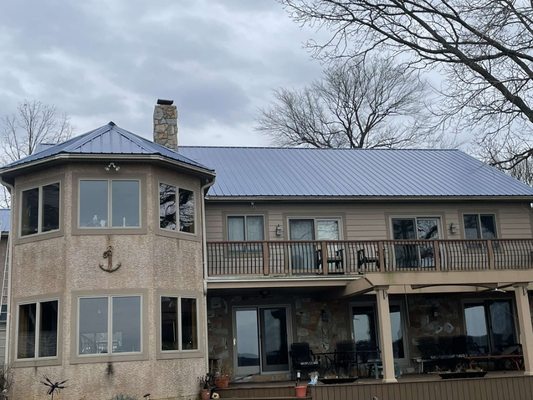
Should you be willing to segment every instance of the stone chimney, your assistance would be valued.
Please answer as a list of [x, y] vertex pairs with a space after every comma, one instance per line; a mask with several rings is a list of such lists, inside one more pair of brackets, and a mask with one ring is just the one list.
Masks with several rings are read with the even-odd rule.
[[153, 128], [154, 142], [164, 146], [173, 150], [177, 150], [178, 143], [177, 138], [178, 131], [177, 124], [177, 109], [175, 105], [173, 105], [173, 100], [158, 99], [154, 109], [153, 118]]

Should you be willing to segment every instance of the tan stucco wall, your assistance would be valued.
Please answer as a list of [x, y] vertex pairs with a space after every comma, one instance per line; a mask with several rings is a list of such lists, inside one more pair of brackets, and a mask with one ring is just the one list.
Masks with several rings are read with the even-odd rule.
[[[391, 201], [369, 202], [330, 202], [314, 203], [294, 202], [268, 203], [262, 202], [224, 203], [213, 201], [206, 203], [206, 235], [208, 241], [227, 240], [226, 219], [228, 215], [264, 215], [268, 233], [266, 240], [288, 240], [288, 219], [295, 217], [338, 217], [343, 220], [342, 235], [345, 240], [378, 240], [391, 239], [390, 226], [390, 218], [406, 216], [435, 216], [441, 219], [441, 233], [444, 239], [462, 239], [464, 234], [462, 215], [466, 213], [488, 213], [495, 214], [499, 238], [531, 238], [533, 234], [531, 221], [532, 213], [528, 202], [486, 202], [482, 201], [460, 202], [439, 202], [435, 201], [419, 202], [397, 202]], [[451, 235], [448, 228], [452, 222], [458, 228], [456, 234]], [[275, 233], [278, 224], [282, 227], [283, 236], [277, 237]]]
[[[44, 236], [16, 242], [14, 247], [12, 287], [12, 304], [30, 297], [57, 297], [60, 301], [60, 328], [59, 359], [54, 366], [21, 367], [14, 363], [14, 386], [11, 399], [44, 399], [45, 387], [39, 383], [44, 375], [53, 380], [69, 380], [61, 398], [76, 399], [107, 399], [118, 393], [130, 394], [140, 398], [146, 393], [151, 393], [151, 399], [173, 398], [188, 399], [197, 397], [198, 390], [197, 377], [206, 373], [205, 346], [205, 303], [203, 295], [203, 280], [201, 240], [200, 179], [148, 165], [120, 163], [121, 171], [106, 173], [103, 168], [108, 162], [57, 167], [17, 179], [16, 188], [31, 181], [40, 182], [48, 176], [62, 176], [62, 192], [63, 200], [61, 213], [63, 231], [58, 237], [48, 238]], [[76, 355], [76, 315], [77, 295], [131, 293], [141, 293], [146, 312], [143, 316], [144, 350], [138, 361], [118, 361], [116, 357], [105, 356], [95, 363], [82, 363]], [[99, 174], [104, 178], [118, 178], [123, 175], [144, 175], [145, 195], [141, 204], [145, 218], [143, 229], [133, 234], [106, 234], [102, 232], [95, 234], [76, 234], [75, 228], [77, 211], [73, 206], [73, 184], [80, 176]], [[160, 292], [193, 295], [199, 300], [199, 351], [190, 357], [158, 360], [159, 296]], [[192, 236], [161, 233], [159, 226], [158, 180], [160, 176], [169, 176], [173, 182], [195, 191], [197, 234]], [[113, 273], [103, 272], [98, 263], [108, 264], [101, 256], [109, 245], [113, 246], [113, 263], [122, 263], [121, 268]], [[15, 197], [13, 213], [18, 216], [18, 199]], [[18, 230], [18, 221], [15, 217], [14, 235]], [[11, 331], [12, 339], [15, 331], [14, 322]], [[15, 356], [11, 347], [11, 361]]]

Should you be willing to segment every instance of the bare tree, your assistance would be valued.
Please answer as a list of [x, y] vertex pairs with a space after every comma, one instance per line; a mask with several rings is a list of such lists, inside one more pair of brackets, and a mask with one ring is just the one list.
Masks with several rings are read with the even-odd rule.
[[421, 113], [426, 92], [424, 83], [419, 80], [416, 73], [394, 65], [391, 60], [375, 58], [364, 61], [347, 63], [337, 63], [325, 70], [323, 79], [300, 91], [296, 90], [280, 89], [275, 92], [275, 103], [269, 108], [262, 111], [258, 128], [270, 136], [276, 144], [283, 146], [307, 146], [321, 148], [386, 148], [411, 146], [415, 144], [420, 146], [426, 135], [421, 128]]
[[0, 143], [2, 147], [2, 152], [1, 156], [4, 162], [12, 162], [27, 156], [33, 154], [40, 143], [57, 143], [66, 140], [72, 136], [72, 128], [69, 121], [69, 117], [65, 114], [60, 114], [53, 105], [48, 105], [36, 100], [25, 100], [23, 103], [19, 104], [15, 113], [6, 116], [1, 119], [0, 134]]
[[[67, 115], [59, 113], [55, 106], [45, 104], [36, 100], [27, 100], [19, 104], [15, 113], [7, 115], [0, 119], [0, 159], [3, 164], [15, 161], [34, 153], [40, 143], [58, 143], [70, 138], [72, 134], [72, 128]], [[0, 207], [9, 207], [9, 196], [4, 187], [0, 200]]]
[[502, 146], [501, 142], [495, 141], [490, 138], [482, 143], [480, 147], [481, 150], [480, 155], [487, 163], [494, 165], [500, 169], [507, 172], [512, 176], [524, 182], [529, 185], [533, 186], [533, 158], [527, 158], [521, 161], [516, 158], [517, 155], [522, 154], [526, 151], [527, 143], [515, 139], [509, 140]]
[[346, 57], [363, 56], [376, 50], [400, 58], [413, 68], [434, 68], [441, 73], [445, 80], [442, 90], [445, 97], [444, 106], [435, 111], [443, 123], [459, 119], [462, 128], [477, 129], [481, 140], [495, 135], [504, 146], [518, 135], [520, 140], [527, 139], [527, 147], [497, 162], [517, 165], [533, 156], [532, 136], [533, 116], [533, 8], [531, 0], [280, 0], [299, 23], [319, 24], [332, 32], [329, 42], [314, 45], [320, 55], [327, 57]]

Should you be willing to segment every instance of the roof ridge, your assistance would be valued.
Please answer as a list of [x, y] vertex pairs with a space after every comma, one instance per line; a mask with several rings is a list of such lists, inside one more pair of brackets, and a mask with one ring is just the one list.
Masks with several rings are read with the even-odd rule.
[[[92, 140], [97, 136], [102, 134], [112, 129], [112, 125], [108, 124], [104, 125], [86, 133], [74, 138], [78, 140], [65, 146], [61, 152], [65, 152], [72, 151], [75, 147], [80, 147], [86, 144], [91, 140]], [[64, 141], [63, 145], [66, 143]]]
[[253, 149], [276, 150], [299, 150], [322, 151], [440, 151], [447, 152], [456, 151], [463, 152], [462, 150], [454, 148], [438, 149], [440, 148], [404, 148], [400, 149], [396, 148], [316, 148], [300, 147], [260, 146], [219, 146], [197, 145], [182, 145], [177, 148], [187, 148], [203, 148], [210, 149], [208, 148], [226, 149]]

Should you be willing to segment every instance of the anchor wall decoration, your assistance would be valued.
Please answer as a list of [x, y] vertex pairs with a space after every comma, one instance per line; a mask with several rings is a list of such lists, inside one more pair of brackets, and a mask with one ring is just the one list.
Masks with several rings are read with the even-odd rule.
[[103, 258], [108, 260], [107, 267], [105, 267], [101, 262], [99, 265], [100, 269], [104, 270], [103, 271], [111, 273], [117, 270], [121, 267], [121, 263], [116, 264], [115, 268], [113, 265], [112, 258], [113, 254], [113, 250], [112, 246], [108, 246], [107, 250], [103, 253]]

